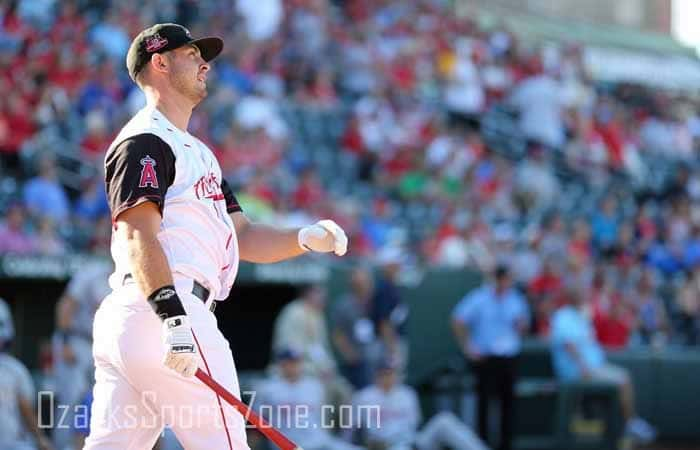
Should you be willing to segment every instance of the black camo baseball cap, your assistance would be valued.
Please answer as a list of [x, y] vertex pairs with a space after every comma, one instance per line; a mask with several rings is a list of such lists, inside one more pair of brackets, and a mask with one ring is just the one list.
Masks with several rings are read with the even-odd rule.
[[223, 50], [223, 39], [216, 37], [206, 37], [198, 39], [193, 38], [188, 29], [178, 24], [170, 23], [163, 23], [154, 25], [144, 30], [135, 37], [131, 44], [126, 57], [126, 64], [130, 77], [135, 81], [138, 74], [146, 65], [150, 61], [152, 54], [165, 52], [176, 49], [187, 44], [193, 44], [199, 48], [202, 58], [208, 62], [215, 58]]

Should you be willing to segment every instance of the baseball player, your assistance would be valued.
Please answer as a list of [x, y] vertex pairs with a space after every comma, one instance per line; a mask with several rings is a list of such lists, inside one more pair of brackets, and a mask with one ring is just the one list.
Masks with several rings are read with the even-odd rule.
[[[355, 410], [355, 424], [366, 431], [368, 448], [374, 450], [435, 450], [445, 446], [457, 450], [489, 450], [475, 434], [453, 414], [449, 412], [441, 412], [434, 416], [419, 430], [418, 426], [421, 419], [421, 412], [416, 392], [410, 386], [400, 383], [397, 371], [400, 363], [384, 359], [377, 370], [375, 384], [358, 391], [352, 400]], [[378, 414], [370, 414], [368, 407], [378, 407]]]
[[222, 51], [223, 41], [216, 37], [193, 39], [188, 30], [177, 24], [159, 24], [142, 31], [130, 45], [126, 62], [129, 74], [145, 95], [148, 103], [123, 128], [107, 151], [105, 162], [106, 189], [113, 221], [111, 250], [116, 269], [109, 279], [112, 290], [96, 313], [93, 330], [95, 369], [94, 401], [86, 449], [150, 449], [166, 423], [170, 426], [185, 449], [247, 449], [244, 418], [192, 375], [200, 368], [234, 394], [240, 395], [235, 367], [228, 342], [219, 331], [213, 310], [216, 301], [226, 299], [236, 276], [239, 259], [262, 263], [286, 260], [308, 251], [346, 253], [346, 234], [330, 219], [299, 229], [286, 230], [249, 222], [221, 174], [219, 164], [208, 147], [186, 131], [193, 108], [207, 96], [208, 63]]
[[30, 374], [26, 367], [18, 360], [6, 352], [14, 336], [14, 328], [10, 311], [4, 300], [0, 299], [0, 449], [17, 450], [32, 450], [38, 447], [41, 450], [53, 449], [48, 439], [38, 427], [37, 416], [34, 406], [35, 396], [34, 385]]
[[54, 362], [53, 370], [58, 403], [62, 409], [56, 412], [57, 416], [63, 418], [61, 426], [54, 429], [53, 436], [55, 445], [59, 448], [65, 448], [73, 439], [73, 429], [75, 408], [91, 387], [94, 363], [92, 357], [92, 327], [95, 313], [100, 303], [109, 292], [108, 278], [113, 269], [111, 264], [93, 264], [75, 273], [56, 306], [56, 331], [52, 339]]
[[257, 387], [258, 398], [254, 400], [261, 408], [261, 413], [266, 414], [271, 424], [278, 427], [291, 439], [306, 450], [362, 450], [362, 448], [345, 442], [331, 434], [327, 428], [334, 419], [331, 414], [326, 414], [330, 409], [324, 411], [324, 405], [328, 404], [326, 398], [326, 391], [320, 379], [316, 376], [303, 374], [303, 354], [294, 348], [289, 347], [278, 350], [276, 361], [279, 366], [279, 374], [271, 376]]

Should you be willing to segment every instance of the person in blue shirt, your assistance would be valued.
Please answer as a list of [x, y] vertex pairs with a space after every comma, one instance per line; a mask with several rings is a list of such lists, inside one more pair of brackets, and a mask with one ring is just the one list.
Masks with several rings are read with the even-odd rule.
[[452, 324], [454, 333], [464, 355], [472, 364], [477, 380], [478, 427], [480, 436], [484, 441], [488, 441], [489, 400], [495, 393], [501, 404], [501, 436], [500, 449], [507, 450], [511, 448], [513, 432], [514, 402], [514, 388], [516, 380], [516, 359], [520, 351], [522, 334], [527, 330], [530, 317], [529, 308], [523, 296], [512, 287], [512, 280], [507, 266], [500, 265], [495, 268], [493, 279], [467, 294], [455, 307], [452, 314]]
[[559, 379], [566, 382], [588, 380], [607, 382], [615, 384], [619, 388], [622, 410], [626, 423], [626, 433], [641, 442], [646, 443], [652, 441], [656, 435], [654, 428], [642, 419], [636, 416], [634, 401], [634, 387], [628, 373], [624, 368], [608, 363], [604, 351], [596, 339], [591, 320], [584, 310], [584, 297], [578, 289], [568, 288], [565, 296], [569, 304], [563, 306], [556, 311], [552, 318], [551, 325], [551, 349], [554, 368]]
[[616, 215], [617, 203], [614, 197], [607, 197], [602, 203], [599, 210], [592, 216], [592, 228], [593, 240], [596, 246], [600, 249], [608, 249], [613, 245], [618, 235], [619, 224], [619, 220]]
[[47, 217], [51, 219], [56, 223], [60, 225], [64, 224], [68, 219], [70, 214], [70, 205], [68, 197], [65, 190], [58, 180], [55, 160], [52, 155], [45, 154], [38, 160], [39, 172], [37, 176], [31, 179], [25, 184], [23, 194], [25, 204], [32, 215], [38, 217]]

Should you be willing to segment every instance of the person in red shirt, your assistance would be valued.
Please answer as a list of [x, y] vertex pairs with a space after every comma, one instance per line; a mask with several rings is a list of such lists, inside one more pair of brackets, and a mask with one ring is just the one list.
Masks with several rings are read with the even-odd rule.
[[568, 249], [569, 254], [580, 260], [583, 264], [588, 265], [591, 260], [591, 233], [589, 224], [582, 220], [578, 220], [573, 224], [572, 237], [569, 242]]
[[320, 203], [325, 199], [324, 191], [318, 179], [317, 173], [313, 167], [309, 167], [301, 174], [299, 184], [293, 195], [295, 206], [299, 208], [307, 208]]
[[299, 102], [317, 108], [331, 108], [337, 104], [338, 98], [333, 83], [333, 78], [332, 73], [328, 70], [319, 70], [311, 74], [303, 81], [302, 86], [297, 93], [297, 98]]
[[85, 121], [86, 123], [87, 132], [80, 145], [82, 155], [93, 161], [99, 161], [104, 155], [113, 137], [108, 134], [106, 120], [103, 114], [98, 111], [91, 111], [86, 117]]
[[593, 318], [593, 322], [597, 338], [600, 344], [607, 349], [612, 350], [622, 349], [626, 347], [633, 329], [635, 320], [634, 315], [631, 310], [621, 292], [617, 291], [612, 296], [610, 307], [608, 311], [599, 308], [595, 313]]
[[31, 110], [27, 102], [17, 93], [10, 93], [7, 98], [7, 102], [4, 108], [0, 105], [0, 153], [3, 165], [9, 169], [14, 170], [18, 169], [19, 163], [19, 158], [18, 154], [21, 147], [35, 132], [35, 126], [33, 122]]
[[554, 258], [550, 257], [545, 260], [541, 271], [530, 283], [528, 287], [528, 293], [532, 303], [535, 314], [535, 330], [538, 336], [547, 336], [549, 333], [549, 325], [551, 314], [557, 307], [561, 306], [562, 298], [563, 282], [560, 271], [558, 269], [558, 263]]

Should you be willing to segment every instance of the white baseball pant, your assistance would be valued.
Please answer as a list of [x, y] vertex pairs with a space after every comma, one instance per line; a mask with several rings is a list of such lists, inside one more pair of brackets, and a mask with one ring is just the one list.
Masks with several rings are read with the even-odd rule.
[[[166, 424], [170, 426], [184, 448], [191, 450], [249, 450], [246, 440], [244, 417], [196, 378], [185, 378], [163, 365], [164, 351], [161, 334], [161, 323], [134, 282], [114, 290], [102, 303], [96, 314], [94, 326], [93, 353], [95, 364], [95, 381], [90, 430], [84, 449], [144, 450], [152, 448]], [[176, 277], [175, 287], [189, 317], [199, 352], [201, 368], [235, 395], [240, 396], [237, 374], [228, 342], [218, 329], [216, 318], [206, 304], [192, 293], [193, 280]]]

